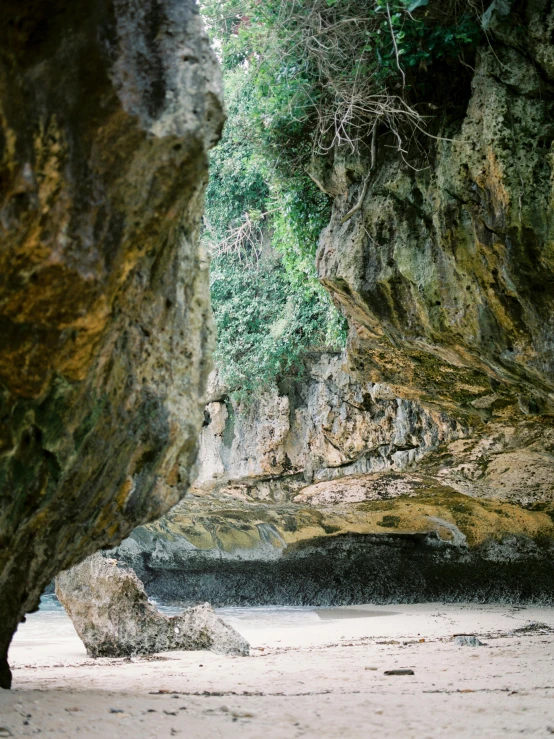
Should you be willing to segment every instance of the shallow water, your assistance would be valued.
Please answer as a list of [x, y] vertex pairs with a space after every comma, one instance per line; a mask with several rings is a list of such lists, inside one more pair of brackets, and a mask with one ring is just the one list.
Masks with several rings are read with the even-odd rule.
[[[322, 620], [334, 620], [356, 618], [367, 618], [397, 615], [394, 611], [374, 610], [366, 606], [317, 607], [305, 606], [259, 606], [257, 607], [235, 607], [215, 608], [216, 613], [229, 622], [235, 622], [251, 628], [265, 628], [275, 626], [295, 626], [318, 622]], [[59, 623], [67, 619], [64, 609], [54, 594], [42, 595], [39, 612], [27, 617], [29, 621]], [[159, 611], [169, 616], [180, 614], [186, 606], [173, 604], [169, 605], [161, 603], [155, 599], [149, 599]]]
[[[345, 619], [356, 619], [396, 615], [391, 611], [379, 611], [367, 606], [323, 608], [275, 606], [262, 606], [260, 607], [239, 607], [217, 608], [216, 613], [241, 633], [292, 628], [319, 624], [323, 621], [337, 621]], [[26, 623], [21, 625], [14, 641], [21, 646], [29, 646], [71, 640], [75, 638], [75, 632], [71, 621], [60, 603], [53, 593], [42, 596], [39, 612], [27, 615]], [[185, 606], [168, 605], [152, 600], [159, 611], [169, 616], [180, 614]]]
[[[307, 607], [263, 606], [261, 607], [238, 607], [216, 608], [216, 613], [240, 632], [244, 628], [264, 628], [294, 626], [304, 625], [318, 622], [319, 618], [313, 608]], [[183, 606], [164, 606], [163, 604], [155, 603], [158, 610], [167, 615], [177, 615], [183, 611]]]
[[20, 646], [30, 646], [37, 643], [49, 643], [74, 640], [75, 632], [72, 622], [54, 594], [42, 595], [39, 611], [26, 616], [26, 621], [20, 625], [14, 639]]
[[[238, 631], [299, 626], [321, 622], [315, 609], [308, 607], [263, 606], [242, 608], [236, 607], [214, 609], [217, 613]], [[74, 639], [75, 633], [72, 623], [54, 593], [42, 596], [39, 611], [28, 615], [24, 624], [20, 625], [15, 640], [21, 646], [33, 643], [49, 643]], [[163, 613], [169, 616], [181, 613], [184, 606], [166, 605], [152, 600], [153, 604]]]

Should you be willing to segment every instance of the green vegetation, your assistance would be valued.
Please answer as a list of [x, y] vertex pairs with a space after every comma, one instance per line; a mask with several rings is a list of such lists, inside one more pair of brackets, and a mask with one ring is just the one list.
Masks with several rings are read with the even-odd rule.
[[286, 180], [260, 139], [257, 124], [256, 90], [247, 71], [240, 66], [226, 71], [225, 80], [228, 120], [222, 141], [212, 154], [210, 184], [207, 192], [204, 238], [212, 253], [211, 284], [212, 304], [218, 335], [215, 359], [223, 380], [234, 393], [248, 399], [288, 373], [301, 373], [306, 350], [335, 349], [343, 347], [346, 337], [346, 324], [316, 279], [315, 254], [319, 234], [329, 220], [330, 208], [329, 198], [320, 192], [303, 171], [294, 171]]
[[305, 171], [312, 156], [342, 148], [360, 156], [375, 158], [376, 133], [393, 133], [393, 144], [405, 155], [408, 141], [425, 129], [429, 108], [420, 113], [420, 100], [428, 100], [429, 70], [433, 65], [459, 65], [460, 57], [473, 51], [481, 34], [472, 0], [206, 0], [201, 7], [222, 60], [229, 117], [221, 144], [214, 151], [206, 205], [205, 240], [212, 252], [212, 300], [218, 335], [216, 361], [225, 382], [235, 391], [249, 396], [286, 374], [299, 371], [307, 349], [344, 346], [346, 326], [315, 277], [315, 255], [319, 233], [329, 221], [330, 199], [318, 190]]
[[392, 528], [398, 528], [400, 524], [401, 520], [399, 516], [389, 515], [386, 515], [376, 524], [381, 527]]

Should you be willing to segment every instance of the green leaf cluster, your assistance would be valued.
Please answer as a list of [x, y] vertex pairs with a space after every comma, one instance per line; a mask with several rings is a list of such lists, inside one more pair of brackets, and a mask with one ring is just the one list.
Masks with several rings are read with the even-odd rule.
[[433, 86], [429, 68], [437, 62], [456, 63], [475, 48], [482, 34], [477, 11], [479, 0], [204, 0], [203, 9], [211, 33], [220, 48], [223, 66], [227, 71], [241, 65], [247, 70], [255, 90], [254, 111], [260, 136], [277, 161], [286, 166], [304, 166], [314, 148], [321, 150], [346, 142], [356, 149], [378, 119], [393, 130], [401, 126], [409, 107], [413, 112], [426, 87]]
[[[260, 135], [254, 109], [257, 93], [247, 69], [239, 65], [225, 72], [225, 82], [228, 118], [222, 140], [212, 153], [210, 182], [206, 194], [206, 224], [204, 239], [213, 252], [210, 278], [212, 305], [217, 331], [216, 365], [223, 381], [235, 396], [248, 400], [288, 374], [299, 375], [304, 367], [304, 359], [307, 351], [342, 348], [346, 339], [346, 324], [315, 277], [315, 253], [319, 234], [329, 220], [330, 202], [301, 170], [292, 172], [290, 177], [284, 177], [268, 152]], [[264, 237], [256, 249], [248, 242], [229, 251], [218, 252], [216, 245], [244, 222], [245, 215], [261, 226]]]

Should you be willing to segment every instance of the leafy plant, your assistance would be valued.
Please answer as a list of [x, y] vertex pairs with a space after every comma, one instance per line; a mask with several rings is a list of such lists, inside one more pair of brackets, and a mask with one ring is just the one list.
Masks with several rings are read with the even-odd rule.
[[206, 195], [206, 213], [203, 239], [212, 254], [211, 281], [212, 304], [218, 336], [215, 360], [222, 379], [235, 395], [248, 399], [288, 373], [298, 374], [302, 369], [306, 351], [343, 347], [346, 337], [346, 324], [317, 280], [315, 270], [315, 252], [320, 231], [327, 223], [330, 211], [329, 201], [302, 172], [294, 172], [286, 179], [281, 176], [259, 135], [253, 110], [256, 92], [246, 69], [239, 65], [225, 73], [228, 119], [222, 141], [212, 154], [210, 183]]
[[425, 118], [418, 110], [418, 89], [426, 84], [425, 72], [435, 61], [456, 61], [475, 48], [482, 33], [478, 22], [479, 0], [262, 0], [205, 0], [204, 9], [212, 33], [220, 44], [224, 66], [229, 69], [239, 64], [246, 66], [256, 92], [256, 111], [261, 136], [277, 157], [301, 165], [311, 151], [325, 152], [336, 146], [348, 145], [355, 152], [377, 124], [395, 132], [400, 150], [411, 131], [425, 129]]

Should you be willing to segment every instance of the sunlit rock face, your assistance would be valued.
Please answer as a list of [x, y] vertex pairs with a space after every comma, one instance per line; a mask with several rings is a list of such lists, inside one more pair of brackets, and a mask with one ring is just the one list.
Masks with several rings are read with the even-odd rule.
[[[424, 138], [402, 161], [391, 135], [378, 128], [376, 164], [365, 192], [370, 159], [339, 151], [313, 163], [312, 176], [335, 200], [331, 222], [321, 235], [317, 264], [320, 279], [346, 314], [351, 328], [347, 356], [318, 358], [300, 383], [279, 386], [249, 411], [214, 391], [206, 411], [199, 476], [190, 505], [178, 507], [158, 524], [138, 529], [121, 549], [139, 570], [148, 588], [161, 594], [211, 598], [216, 602], [328, 603], [446, 598], [553, 602], [554, 484], [554, 274], [553, 207], [554, 5], [544, 0], [512, 4], [494, 3], [486, 16], [487, 40], [478, 52], [473, 73], [467, 67], [459, 84], [450, 79], [435, 94], [440, 115], [431, 126], [438, 139]], [[345, 219], [364, 191], [361, 207]]]
[[5, 654], [21, 616], [36, 608], [41, 591], [57, 572], [101, 547], [115, 544], [137, 524], [158, 517], [185, 495], [196, 454], [212, 340], [206, 259], [197, 242], [207, 174], [206, 151], [217, 141], [223, 121], [219, 77], [193, 0], [41, 2], [4, 1], [0, 13], [0, 407], [0, 686], [10, 684]]

